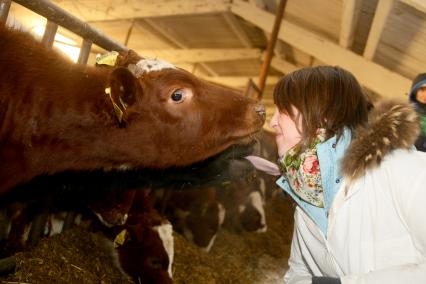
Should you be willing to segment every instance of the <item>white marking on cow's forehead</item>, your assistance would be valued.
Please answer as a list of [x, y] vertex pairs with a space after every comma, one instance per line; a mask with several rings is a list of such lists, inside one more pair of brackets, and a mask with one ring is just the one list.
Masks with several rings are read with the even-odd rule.
[[161, 225], [153, 227], [153, 229], [157, 231], [163, 244], [165, 250], [169, 258], [169, 261], [168, 272], [171, 278], [172, 276], [172, 266], [174, 255], [174, 245], [173, 234], [172, 236], [173, 230], [172, 225], [168, 222]]
[[137, 78], [142, 77], [143, 73], [147, 73], [153, 71], [158, 71], [164, 69], [170, 68], [172, 69], [176, 69], [176, 67], [172, 64], [168, 62], [161, 60], [149, 58], [141, 59], [138, 63], [129, 65], [128, 68]]

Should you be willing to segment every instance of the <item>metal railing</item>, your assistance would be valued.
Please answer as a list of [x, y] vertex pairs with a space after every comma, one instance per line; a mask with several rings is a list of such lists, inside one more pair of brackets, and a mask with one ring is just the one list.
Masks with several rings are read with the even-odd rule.
[[[81, 64], [87, 63], [92, 44], [95, 44], [102, 48], [109, 50], [123, 51], [128, 49], [127, 47], [112, 39], [107, 36], [100, 31], [86, 23], [49, 1], [45, 0], [15, 0], [13, 1], [32, 11], [44, 17], [48, 20], [42, 41], [45, 45], [51, 47], [53, 44], [58, 26], [60, 26], [82, 37], [83, 41], [81, 48], [79, 57], [77, 62]], [[8, 15], [12, 0], [0, 0], [0, 23], [5, 23]]]

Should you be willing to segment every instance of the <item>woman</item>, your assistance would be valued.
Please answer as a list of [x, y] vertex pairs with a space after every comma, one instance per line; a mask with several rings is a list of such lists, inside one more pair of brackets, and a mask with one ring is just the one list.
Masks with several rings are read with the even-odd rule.
[[274, 91], [274, 102], [277, 109], [269, 125], [276, 131], [276, 141], [280, 157], [279, 164], [283, 176], [276, 183], [296, 201], [294, 232], [288, 270], [284, 279], [286, 283], [426, 283], [426, 154], [418, 151], [412, 146], [419, 132], [418, 118], [415, 112], [407, 103], [383, 102], [373, 109], [352, 74], [338, 67], [321, 66], [299, 70], [283, 77], [277, 84]]
[[412, 83], [411, 89], [409, 93], [409, 100], [415, 107], [417, 111], [420, 118], [421, 126], [421, 132], [415, 144], [416, 148], [421, 151], [426, 152], [426, 73], [421, 73], [416, 76]]

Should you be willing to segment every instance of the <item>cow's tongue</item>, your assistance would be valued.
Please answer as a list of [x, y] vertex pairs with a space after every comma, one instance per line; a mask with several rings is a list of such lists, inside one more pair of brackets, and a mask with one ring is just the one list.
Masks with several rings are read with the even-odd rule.
[[279, 167], [274, 163], [261, 157], [255, 156], [249, 155], [251, 156], [246, 156], [245, 159], [249, 160], [253, 165], [255, 168], [266, 173], [270, 175], [277, 176], [281, 175], [281, 173]]

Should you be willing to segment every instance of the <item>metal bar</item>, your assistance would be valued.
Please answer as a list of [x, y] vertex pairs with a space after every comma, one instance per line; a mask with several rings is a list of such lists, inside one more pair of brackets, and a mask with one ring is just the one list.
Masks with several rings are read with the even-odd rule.
[[51, 48], [53, 45], [58, 26], [57, 24], [49, 20], [48, 19], [46, 26], [43, 36], [42, 40], [42, 44], [49, 48]]
[[259, 78], [259, 82], [258, 87], [260, 91], [259, 98], [260, 99], [262, 98], [266, 80], [270, 65], [272, 58], [275, 45], [278, 35], [279, 30], [281, 25], [282, 19], [287, 1], [288, 0], [281, 0], [276, 15], [272, 33], [270, 39], [268, 43], [267, 50], [264, 60], [261, 67]]
[[88, 40], [91, 40], [95, 44], [107, 50], [112, 50], [121, 51], [129, 49], [121, 44], [109, 38], [104, 34], [98, 30], [92, 27], [66, 11], [47, 0], [15, 0], [13, 1], [31, 10], [53, 22]]
[[8, 15], [11, 3], [11, 0], [0, 0], [0, 24], [5, 24], [7, 20]]
[[92, 41], [85, 39], [84, 39], [81, 47], [79, 57], [77, 63], [80, 64], [86, 64], [88, 60], [92, 44]]

